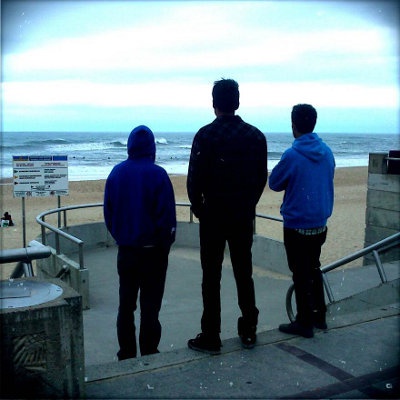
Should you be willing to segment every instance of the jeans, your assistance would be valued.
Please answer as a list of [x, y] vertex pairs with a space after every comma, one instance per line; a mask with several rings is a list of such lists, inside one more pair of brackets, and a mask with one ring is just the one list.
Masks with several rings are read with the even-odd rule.
[[288, 265], [293, 275], [292, 276], [295, 288], [295, 296], [297, 308], [297, 312], [296, 321], [302, 325], [308, 327], [312, 327], [315, 320], [325, 320], [326, 308], [325, 302], [320, 260], [321, 248], [326, 239], [327, 233], [327, 228], [324, 232], [314, 235], [307, 235], [301, 234], [294, 229], [284, 228], [284, 243], [287, 255]]
[[141, 355], [157, 353], [162, 329], [159, 320], [159, 313], [164, 292], [168, 259], [169, 249], [157, 247], [141, 248], [126, 246], [119, 246], [117, 264], [119, 279], [119, 306], [117, 320], [117, 333], [120, 349], [118, 353], [119, 359], [132, 358], [137, 356], [136, 331], [134, 313], [137, 308], [138, 295], [140, 290], [140, 309], [141, 315], [139, 341]]
[[247, 220], [239, 222], [221, 220], [220, 217], [211, 217], [205, 216], [200, 219], [200, 254], [203, 273], [202, 287], [203, 311], [201, 322], [202, 333], [217, 335], [221, 330], [221, 312], [220, 285], [225, 245], [227, 241], [229, 247], [233, 271], [237, 289], [238, 301], [243, 317], [243, 326], [256, 327], [258, 320], [258, 310], [255, 304], [255, 293], [252, 275], [252, 256], [251, 249], [253, 241], [253, 220]]

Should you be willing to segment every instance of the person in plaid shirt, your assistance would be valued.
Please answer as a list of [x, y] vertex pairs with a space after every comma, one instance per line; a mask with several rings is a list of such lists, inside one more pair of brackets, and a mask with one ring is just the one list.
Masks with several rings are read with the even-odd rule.
[[192, 211], [199, 220], [200, 246], [200, 253], [203, 275], [202, 284], [203, 312], [201, 320], [201, 333], [187, 342], [190, 349], [218, 355], [221, 348], [220, 332], [221, 328], [221, 317], [220, 286], [222, 265], [226, 242], [228, 243], [233, 270], [237, 288], [238, 303], [242, 313], [238, 320], [238, 333], [244, 347], [253, 348], [256, 341], [256, 330], [259, 311], [256, 306], [254, 286], [252, 275], [252, 259], [253, 227], [256, 206], [263, 192], [268, 178], [267, 159], [267, 141], [265, 135], [257, 128], [243, 121], [235, 112], [239, 106], [239, 84], [231, 79], [224, 79], [215, 82], [212, 90], [213, 106], [216, 117], [214, 121], [200, 129], [195, 136], [192, 145], [187, 178], [187, 189]]

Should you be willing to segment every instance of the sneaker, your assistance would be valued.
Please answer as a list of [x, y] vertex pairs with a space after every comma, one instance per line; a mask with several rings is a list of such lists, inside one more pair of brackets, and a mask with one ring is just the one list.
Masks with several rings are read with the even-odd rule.
[[312, 338], [314, 335], [313, 328], [311, 327], [306, 327], [301, 325], [296, 321], [293, 322], [289, 324], [281, 324], [278, 329], [282, 332], [290, 334], [302, 336], [306, 338]]
[[322, 330], [327, 330], [326, 315], [326, 313], [324, 312], [319, 312], [316, 310], [314, 310], [313, 315], [313, 324], [315, 328]]
[[211, 336], [204, 333], [199, 333], [196, 338], [188, 340], [188, 347], [193, 350], [209, 354], [214, 355], [220, 354], [222, 345], [220, 340], [219, 335], [215, 335]]
[[257, 336], [256, 335], [256, 328], [255, 326], [251, 327], [247, 327], [244, 325], [244, 321], [243, 317], [239, 317], [237, 326], [238, 328], [238, 334], [241, 340], [242, 347], [248, 349], [250, 349], [254, 348], [256, 341]]
[[125, 352], [118, 351], [117, 355], [118, 359], [118, 361], [122, 361], [127, 359], [136, 358], [136, 353], [128, 352], [130, 353], [123, 353]]
[[314, 327], [321, 330], [326, 330], [328, 329], [327, 324], [325, 321], [314, 321]]

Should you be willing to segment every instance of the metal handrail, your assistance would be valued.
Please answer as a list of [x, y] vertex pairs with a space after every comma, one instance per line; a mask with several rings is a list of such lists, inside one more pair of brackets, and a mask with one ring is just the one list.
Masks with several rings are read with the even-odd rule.
[[[330, 304], [335, 301], [332, 290], [326, 276], [327, 273], [339, 267], [347, 264], [370, 253], [373, 254], [375, 263], [382, 283], [387, 283], [387, 278], [379, 255], [379, 251], [384, 251], [392, 247], [400, 242], [400, 231], [386, 238], [364, 248], [338, 260], [320, 268], [321, 269], [324, 287]], [[286, 295], [286, 308], [289, 319], [293, 322], [295, 319], [292, 306], [292, 298], [294, 291], [294, 283], [289, 288]]]
[[[60, 236], [78, 245], [79, 263], [80, 269], [84, 269], [84, 260], [83, 251], [84, 241], [74, 236], [67, 233], [58, 227], [53, 226], [45, 221], [46, 216], [57, 213], [59, 216], [58, 220], [60, 221], [60, 213], [63, 213], [64, 228], [67, 228], [67, 217], [66, 212], [70, 210], [94, 207], [103, 207], [103, 203], [87, 203], [89, 204], [74, 205], [57, 208], [45, 211], [37, 216], [36, 220], [41, 226], [41, 236], [43, 245], [46, 245], [46, 228], [55, 233], [56, 254], [61, 254], [60, 243]], [[284, 221], [279, 218], [262, 214], [256, 214], [256, 217], [281, 222]], [[176, 202], [176, 206], [186, 207], [190, 208], [191, 204], [186, 202]], [[194, 223], [194, 215], [191, 209], [190, 210], [189, 222]], [[254, 233], [255, 231], [255, 222], [254, 224]]]
[[51, 254], [51, 249], [36, 241], [29, 242], [29, 247], [14, 249], [8, 249], [0, 250], [0, 264], [15, 262], [19, 262], [18, 263], [11, 275], [10, 278], [18, 278], [23, 275], [31, 277], [33, 275], [32, 261], [38, 259], [48, 258]]

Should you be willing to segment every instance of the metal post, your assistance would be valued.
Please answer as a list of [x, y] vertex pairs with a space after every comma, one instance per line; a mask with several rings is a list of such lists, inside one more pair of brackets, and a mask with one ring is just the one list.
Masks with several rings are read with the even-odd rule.
[[26, 224], [25, 207], [25, 197], [22, 197], [22, 215], [23, 233], [23, 247], [26, 247]]
[[83, 250], [83, 246], [84, 242], [81, 242], [79, 245], [79, 263], [81, 271], [83, 268], [84, 270], [84, 265]]
[[333, 303], [335, 301], [334, 298], [330, 285], [324, 273], [322, 273], [322, 277], [324, 286], [330, 303]]
[[[60, 211], [58, 211], [58, 228], [61, 228], [61, 218]], [[58, 208], [61, 208], [61, 195], [60, 197], [58, 194], [57, 199]]]
[[25, 276], [28, 277], [32, 277], [34, 276], [33, 269], [31, 261], [27, 261], [29, 262], [22, 263], [23, 268]]
[[383, 267], [377, 250], [375, 250], [374, 249], [373, 254], [375, 261], [382, 283], [386, 283], [387, 282], [387, 278]]
[[56, 231], [55, 234], [56, 254], [60, 254], [60, 236]]

